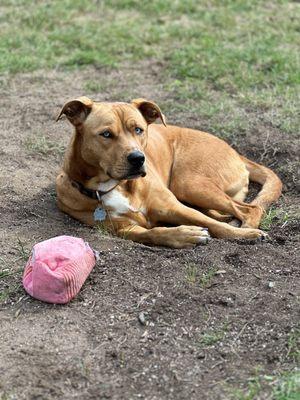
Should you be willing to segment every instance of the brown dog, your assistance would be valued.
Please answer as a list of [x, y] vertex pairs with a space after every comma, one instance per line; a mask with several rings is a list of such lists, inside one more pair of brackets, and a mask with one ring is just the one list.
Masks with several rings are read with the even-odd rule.
[[[65, 156], [62, 172], [57, 177], [58, 204], [61, 210], [84, 223], [93, 225], [100, 221], [111, 231], [118, 235], [138, 242], [179, 248], [190, 247], [199, 243], [206, 243], [211, 235], [218, 238], [263, 238], [265, 234], [257, 229], [266, 208], [280, 196], [282, 185], [280, 180], [272, 171], [241, 156], [226, 143], [210, 134], [190, 129], [167, 125], [164, 117], [156, 103], [141, 99], [134, 100], [130, 103], [99, 103], [83, 97], [65, 104], [57, 119], [64, 114], [74, 126], [75, 130]], [[262, 189], [251, 204], [243, 203], [248, 191], [249, 179], [262, 185]], [[233, 216], [242, 222], [241, 228], [235, 227], [225, 222]], [[164, 125], [151, 124], [159, 117]]]

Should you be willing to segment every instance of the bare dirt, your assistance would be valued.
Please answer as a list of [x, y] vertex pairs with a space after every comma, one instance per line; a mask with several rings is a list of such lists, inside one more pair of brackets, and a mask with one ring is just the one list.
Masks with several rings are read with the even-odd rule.
[[[67, 142], [72, 128], [66, 122], [54, 123], [55, 116], [64, 101], [88, 93], [84, 86], [89, 79], [98, 80], [102, 90], [90, 96], [98, 100], [128, 100], [137, 96], [151, 98], [159, 103], [170, 100], [160, 81], [160, 65], [148, 64], [146, 73], [143, 65], [134, 70], [125, 67], [118, 71], [88, 69], [84, 72], [41, 72], [22, 75], [2, 81], [0, 117], [1, 130], [0, 211], [1, 268], [9, 273], [0, 279], [0, 399], [230, 399], [237, 387], [246, 388], [250, 378], [260, 375], [277, 375], [296, 366], [293, 341], [299, 320], [299, 220], [291, 216], [283, 221], [279, 218], [272, 224], [269, 241], [261, 243], [243, 241], [213, 240], [209, 245], [191, 250], [173, 250], [146, 246], [101, 234], [98, 230], [87, 227], [61, 213], [56, 206], [54, 182], [62, 157], [56, 149], [41, 154], [28, 146], [28, 140], [40, 135], [63, 147]], [[30, 298], [21, 287], [21, 277], [27, 253], [36, 242], [61, 234], [81, 236], [100, 252], [101, 257], [77, 298], [65, 306], [48, 305]], [[278, 205], [290, 215], [294, 215], [299, 204], [299, 185], [296, 179], [299, 148], [295, 137], [285, 137], [275, 128], [261, 122], [258, 115], [249, 110], [249, 118], [253, 118], [253, 131], [233, 141], [240, 152], [275, 169], [284, 181], [284, 193]], [[163, 110], [169, 121], [196, 128], [209, 130], [209, 121], [199, 121], [196, 116], [170, 110]], [[262, 398], [267, 398], [270, 389], [262, 387]]]

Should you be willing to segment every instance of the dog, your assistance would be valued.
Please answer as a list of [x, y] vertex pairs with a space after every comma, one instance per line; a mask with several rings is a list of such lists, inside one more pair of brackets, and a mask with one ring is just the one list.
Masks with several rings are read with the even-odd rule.
[[[267, 235], [258, 228], [264, 212], [281, 194], [282, 184], [277, 175], [268, 168], [251, 161], [240, 155], [224, 141], [208, 133], [186, 128], [168, 125], [158, 105], [145, 99], [135, 99], [130, 103], [114, 102], [95, 102], [85, 96], [65, 103], [58, 116], [58, 121], [64, 114], [75, 128], [72, 138], [66, 151], [62, 168], [56, 180], [58, 206], [64, 212], [88, 225], [102, 224], [107, 230], [121, 237], [146, 244], [164, 246], [175, 248], [187, 248], [206, 243], [212, 238], [227, 238], [262, 239]], [[248, 192], [249, 180], [261, 184], [262, 188], [255, 199], [249, 204], [244, 202]], [[240, 228], [227, 223], [233, 217], [241, 222]], [[153, 123], [160, 118], [161, 124]]]

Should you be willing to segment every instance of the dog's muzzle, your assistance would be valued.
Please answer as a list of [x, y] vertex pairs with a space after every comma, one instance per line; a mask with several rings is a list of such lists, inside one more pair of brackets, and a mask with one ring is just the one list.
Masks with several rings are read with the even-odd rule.
[[134, 179], [140, 177], [144, 177], [146, 174], [145, 167], [144, 162], [145, 164], [145, 157], [143, 153], [140, 151], [136, 150], [132, 152], [127, 156], [127, 160], [130, 166], [129, 170], [127, 174], [126, 179]]
[[145, 157], [143, 153], [139, 151], [132, 151], [127, 157], [127, 159], [129, 163], [133, 168], [138, 170], [139, 169], [142, 167], [145, 161]]

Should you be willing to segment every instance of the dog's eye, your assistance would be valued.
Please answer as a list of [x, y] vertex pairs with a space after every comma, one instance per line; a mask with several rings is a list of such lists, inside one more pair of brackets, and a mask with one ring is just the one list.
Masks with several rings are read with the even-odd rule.
[[139, 135], [141, 135], [143, 133], [143, 129], [138, 127], [135, 128], [135, 133]]
[[111, 132], [107, 130], [102, 132], [101, 131], [100, 136], [103, 136], [105, 138], [112, 138], [113, 136]]

